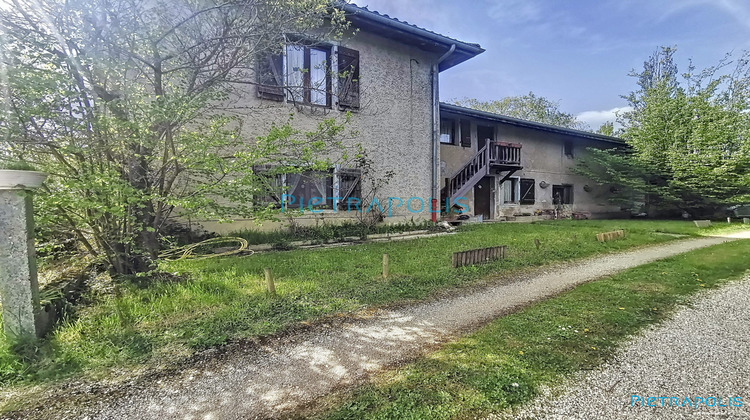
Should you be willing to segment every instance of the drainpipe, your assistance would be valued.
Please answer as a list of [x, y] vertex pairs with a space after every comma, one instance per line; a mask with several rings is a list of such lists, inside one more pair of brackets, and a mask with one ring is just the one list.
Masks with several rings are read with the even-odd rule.
[[439, 110], [439, 65], [455, 51], [456, 45], [452, 44], [448, 51], [440, 57], [432, 67], [431, 73], [432, 87], [432, 96], [433, 104], [432, 121], [433, 125], [432, 130], [432, 192], [431, 207], [432, 221], [437, 223], [437, 215], [439, 195], [439, 165], [440, 163], [438, 158], [439, 150], [440, 121]]

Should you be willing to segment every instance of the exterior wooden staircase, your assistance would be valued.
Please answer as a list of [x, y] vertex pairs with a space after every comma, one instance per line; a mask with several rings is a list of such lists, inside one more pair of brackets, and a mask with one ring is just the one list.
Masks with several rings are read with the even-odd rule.
[[485, 145], [460, 169], [451, 177], [446, 179], [446, 185], [443, 191], [443, 205], [447, 204], [445, 198], [449, 198], [448, 202], [452, 206], [456, 199], [463, 197], [484, 177], [493, 174], [504, 174], [500, 181], [504, 183], [512, 174], [521, 169], [521, 145], [512, 143], [487, 141]]

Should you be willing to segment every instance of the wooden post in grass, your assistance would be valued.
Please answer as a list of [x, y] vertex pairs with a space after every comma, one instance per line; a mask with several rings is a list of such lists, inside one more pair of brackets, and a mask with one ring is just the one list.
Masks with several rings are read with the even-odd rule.
[[386, 252], [386, 254], [383, 254], [382, 271], [382, 273], [383, 279], [387, 279], [389, 274], [389, 256]]
[[274, 295], [276, 294], [276, 291], [274, 281], [272, 275], [271, 269], [269, 268], [264, 268], [264, 272], [265, 276], [267, 290], [269, 294]]

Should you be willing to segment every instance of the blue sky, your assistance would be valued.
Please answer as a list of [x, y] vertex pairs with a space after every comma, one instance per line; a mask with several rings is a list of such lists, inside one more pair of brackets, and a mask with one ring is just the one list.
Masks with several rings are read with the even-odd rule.
[[645, 59], [660, 45], [677, 46], [677, 62], [681, 72], [686, 71], [689, 59], [700, 69], [717, 63], [726, 53], [750, 48], [750, 1], [744, 0], [483, 0], [466, 1], [449, 0], [355, 0], [355, 3], [463, 41], [478, 43], [488, 51], [475, 58], [441, 73], [441, 100], [467, 97], [488, 100], [532, 92], [559, 102], [562, 110], [575, 114], [595, 129], [605, 121], [614, 119], [614, 112], [628, 104], [619, 97], [635, 89], [635, 79], [627, 76], [631, 69], [640, 70]]

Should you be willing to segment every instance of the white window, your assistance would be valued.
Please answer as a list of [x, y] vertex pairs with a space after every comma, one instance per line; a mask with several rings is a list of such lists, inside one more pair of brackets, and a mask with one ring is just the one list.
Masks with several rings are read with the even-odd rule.
[[286, 82], [290, 95], [288, 99], [294, 102], [326, 106], [330, 105], [331, 95], [330, 89], [331, 83], [329, 64], [330, 51], [325, 49], [292, 45], [286, 47]]
[[519, 200], [519, 178], [512, 177], [503, 182], [502, 189], [502, 203], [505, 204], [517, 203]]

